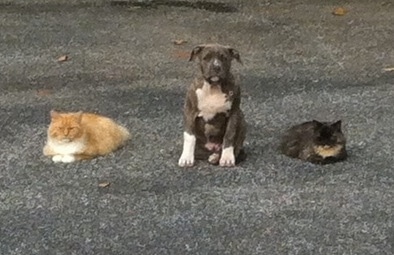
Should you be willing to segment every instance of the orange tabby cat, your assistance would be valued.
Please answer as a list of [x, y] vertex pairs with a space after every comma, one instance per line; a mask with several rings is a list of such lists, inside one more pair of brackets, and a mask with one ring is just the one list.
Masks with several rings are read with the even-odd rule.
[[77, 112], [61, 113], [53, 110], [50, 112], [51, 118], [51, 122], [48, 128], [47, 135], [47, 142], [43, 150], [44, 155], [51, 156], [54, 162], [61, 162], [68, 163], [76, 161], [74, 160], [90, 159], [94, 157], [106, 155], [122, 146], [130, 138], [130, 134], [126, 128], [117, 124], [112, 120], [106, 117], [90, 113]]

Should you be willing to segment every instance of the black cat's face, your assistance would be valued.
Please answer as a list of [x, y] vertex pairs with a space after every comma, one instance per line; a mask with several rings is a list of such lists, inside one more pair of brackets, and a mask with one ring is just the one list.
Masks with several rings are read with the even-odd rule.
[[316, 145], [330, 147], [345, 143], [345, 138], [342, 132], [341, 127], [341, 120], [338, 121], [333, 123], [322, 123], [315, 120], [314, 121], [313, 120], [315, 127], [314, 134], [314, 141]]

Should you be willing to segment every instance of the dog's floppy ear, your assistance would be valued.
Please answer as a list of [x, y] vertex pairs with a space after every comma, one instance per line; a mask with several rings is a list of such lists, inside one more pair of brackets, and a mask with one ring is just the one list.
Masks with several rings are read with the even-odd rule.
[[238, 62], [242, 64], [242, 63], [239, 52], [236, 50], [232, 48], [228, 48], [228, 50], [232, 58], [237, 60]]
[[202, 45], [198, 45], [200, 46], [196, 46], [191, 52], [191, 54], [189, 60], [190, 61], [196, 60], [195, 59], [201, 52], [204, 48], [206, 46]]

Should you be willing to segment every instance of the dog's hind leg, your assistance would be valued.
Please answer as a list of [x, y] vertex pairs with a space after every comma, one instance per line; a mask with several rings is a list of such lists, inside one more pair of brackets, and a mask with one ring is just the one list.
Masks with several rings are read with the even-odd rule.
[[214, 152], [216, 153], [212, 153], [208, 158], [208, 162], [211, 164], [215, 165], [219, 164], [220, 157], [220, 153]]
[[244, 141], [246, 137], [246, 133], [247, 129], [246, 127], [246, 123], [243, 117], [243, 115], [244, 114], [240, 113], [240, 124], [238, 127], [237, 133], [235, 141], [235, 146], [234, 153], [236, 160], [236, 164], [246, 159], [246, 154], [244, 149], [243, 146]]

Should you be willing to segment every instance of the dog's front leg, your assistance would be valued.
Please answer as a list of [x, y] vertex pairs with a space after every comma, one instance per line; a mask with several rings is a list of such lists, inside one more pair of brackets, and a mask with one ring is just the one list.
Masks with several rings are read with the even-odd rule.
[[193, 94], [189, 91], [186, 100], [185, 104], [184, 115], [184, 125], [185, 127], [183, 135], [183, 148], [181, 156], [177, 164], [182, 167], [190, 167], [194, 164], [196, 140], [195, 129], [195, 120], [196, 116], [195, 105], [192, 103], [196, 101], [193, 98]]
[[193, 166], [194, 162], [194, 156], [196, 140], [196, 136], [186, 131], [184, 131], [183, 136], [183, 150], [181, 156], [179, 160], [178, 165], [182, 167], [189, 167]]
[[234, 144], [237, 134], [237, 130], [239, 123], [238, 112], [234, 112], [234, 113], [230, 115], [226, 128], [226, 131], [223, 140], [222, 153], [219, 162], [220, 166], [229, 167], [235, 166], [236, 159], [235, 158], [234, 148]]

